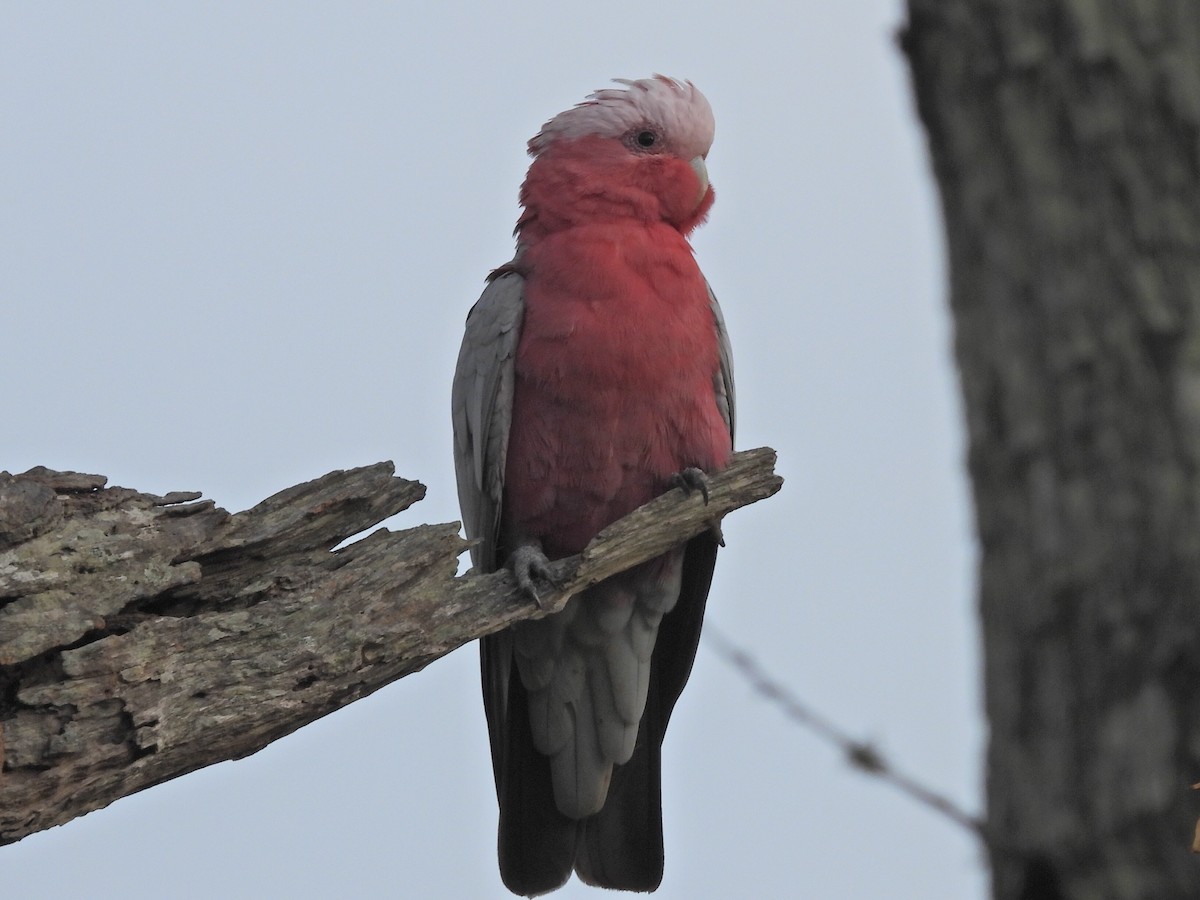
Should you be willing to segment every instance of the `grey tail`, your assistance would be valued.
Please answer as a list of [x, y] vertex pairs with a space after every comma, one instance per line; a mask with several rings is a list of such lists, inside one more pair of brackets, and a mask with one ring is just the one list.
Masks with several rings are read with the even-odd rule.
[[615, 767], [606, 803], [598, 813], [581, 821], [575, 864], [576, 873], [585, 883], [611, 889], [648, 892], [658, 888], [663, 874], [664, 856], [661, 813], [660, 734], [649, 701], [632, 757], [627, 763]]
[[612, 889], [649, 892], [660, 886], [664, 863], [661, 808], [661, 745], [672, 710], [691, 672], [717, 552], [716, 540], [707, 532], [689, 541], [685, 552], [679, 601], [660, 623], [652, 659], [647, 701], [631, 760], [614, 768], [607, 800], [599, 813], [579, 821], [560, 814], [554, 800], [549, 760], [533, 746], [527, 695], [511, 657], [511, 639], [504, 631], [481, 639], [483, 682], [500, 813], [498, 847], [501, 876], [508, 890], [529, 898], [557, 889], [568, 880], [573, 869], [585, 883]]
[[581, 880], [589, 884], [618, 890], [651, 892], [661, 884], [664, 862], [661, 804], [661, 746], [672, 710], [690, 674], [698, 643], [718, 545], [708, 533], [691, 540], [685, 552], [680, 597], [676, 607], [663, 618], [655, 644], [647, 701], [633, 754], [628, 763], [615, 767], [606, 803], [597, 814], [581, 821], [575, 869]]
[[549, 761], [533, 745], [526, 692], [511, 658], [506, 634], [482, 638], [481, 655], [499, 807], [498, 854], [501, 877], [506, 887], [515, 894], [531, 897], [560, 888], [569, 878], [573, 868], [579, 823], [559, 812], [554, 802]]

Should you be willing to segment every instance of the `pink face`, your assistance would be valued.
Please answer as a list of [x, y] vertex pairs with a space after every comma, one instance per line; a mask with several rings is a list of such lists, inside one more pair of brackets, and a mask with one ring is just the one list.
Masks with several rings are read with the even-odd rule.
[[714, 120], [707, 100], [691, 84], [660, 77], [627, 83], [629, 88], [597, 91], [589, 100], [551, 119], [529, 145], [535, 159], [521, 197], [528, 213], [522, 222], [553, 230], [555, 225], [607, 215], [621, 215], [648, 222], [666, 222], [686, 235], [705, 218], [714, 198], [704, 163], [714, 134]]

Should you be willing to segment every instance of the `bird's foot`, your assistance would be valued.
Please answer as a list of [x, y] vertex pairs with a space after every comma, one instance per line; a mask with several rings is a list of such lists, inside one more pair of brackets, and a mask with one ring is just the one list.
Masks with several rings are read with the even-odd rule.
[[720, 547], [726, 546], [720, 521], [715, 521], [710, 523], [708, 532]]
[[[695, 490], [700, 492], [706, 505], [710, 502], [708, 476], [699, 467], [688, 467], [673, 475], [671, 479], [671, 487], [680, 489], [689, 497]], [[710, 522], [708, 530], [719, 546], [725, 547], [725, 542], [720, 522], [720, 520]]]
[[556, 590], [560, 587], [551, 568], [550, 563], [538, 542], [523, 543], [513, 551], [505, 565], [513, 574], [521, 590], [540, 608], [545, 608], [536, 588], [535, 579], [540, 579]]
[[698, 467], [688, 467], [672, 475], [670, 483], [672, 487], [680, 488], [689, 497], [695, 490], [700, 492], [706, 506], [709, 502], [708, 476]]

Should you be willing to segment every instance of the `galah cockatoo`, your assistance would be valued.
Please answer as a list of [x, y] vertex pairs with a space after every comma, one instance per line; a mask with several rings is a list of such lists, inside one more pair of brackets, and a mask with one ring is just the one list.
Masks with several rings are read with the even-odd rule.
[[[490, 274], [486, 289], [469, 314], [452, 390], [455, 456], [461, 508], [477, 571], [490, 572], [506, 564], [534, 600], [538, 582], [549, 578], [548, 561], [578, 553], [603, 527], [675, 486], [708, 497], [703, 474], [725, 467], [732, 451], [734, 407], [731, 355], [721, 311], [686, 238], [706, 216], [714, 200], [705, 165], [715, 129], [708, 100], [690, 83], [659, 76], [604, 89], [547, 122], [527, 146], [533, 160], [521, 189], [516, 257]], [[660, 884], [663, 868], [659, 754], [669, 716], [692, 668], [719, 540], [716, 528], [651, 561], [573, 596], [563, 611], [484, 638], [481, 643], [482, 682], [500, 812], [498, 847], [502, 879], [513, 893], [531, 896], [561, 887], [574, 870], [587, 884], [650, 892]]]

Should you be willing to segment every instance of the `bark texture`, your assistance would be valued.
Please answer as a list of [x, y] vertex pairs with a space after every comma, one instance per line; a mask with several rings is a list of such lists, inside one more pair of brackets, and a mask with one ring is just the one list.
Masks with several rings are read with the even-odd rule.
[[390, 463], [336, 472], [282, 492], [235, 516], [190, 492], [158, 497], [119, 487], [105, 488], [104, 477], [38, 470], [0, 477], [0, 845], [66, 821], [139, 790], [221, 760], [239, 758], [487, 633], [561, 608], [572, 594], [701, 533], [729, 511], [775, 493], [783, 483], [773, 472], [775, 452], [764, 448], [737, 454], [727, 470], [710, 478], [710, 502], [673, 490], [609, 527], [582, 554], [553, 564], [561, 590], [544, 592], [540, 610], [518, 591], [508, 573], [456, 576], [457, 559], [466, 547], [457, 523], [421, 526], [396, 533], [384, 529], [334, 552], [332, 547], [422, 499], [423, 485], [395, 477]]
[[986, 782], [994, 897], [1003, 900], [1156, 900], [1200, 896], [1200, 866], [1187, 850], [1200, 803], [1188, 785], [1200, 780], [1200, 54], [1200, 4], [1165, 0], [908, 0], [910, 19], [903, 37], [944, 211], [957, 354], [965, 403], [981, 559], [980, 588], [989, 741]]

